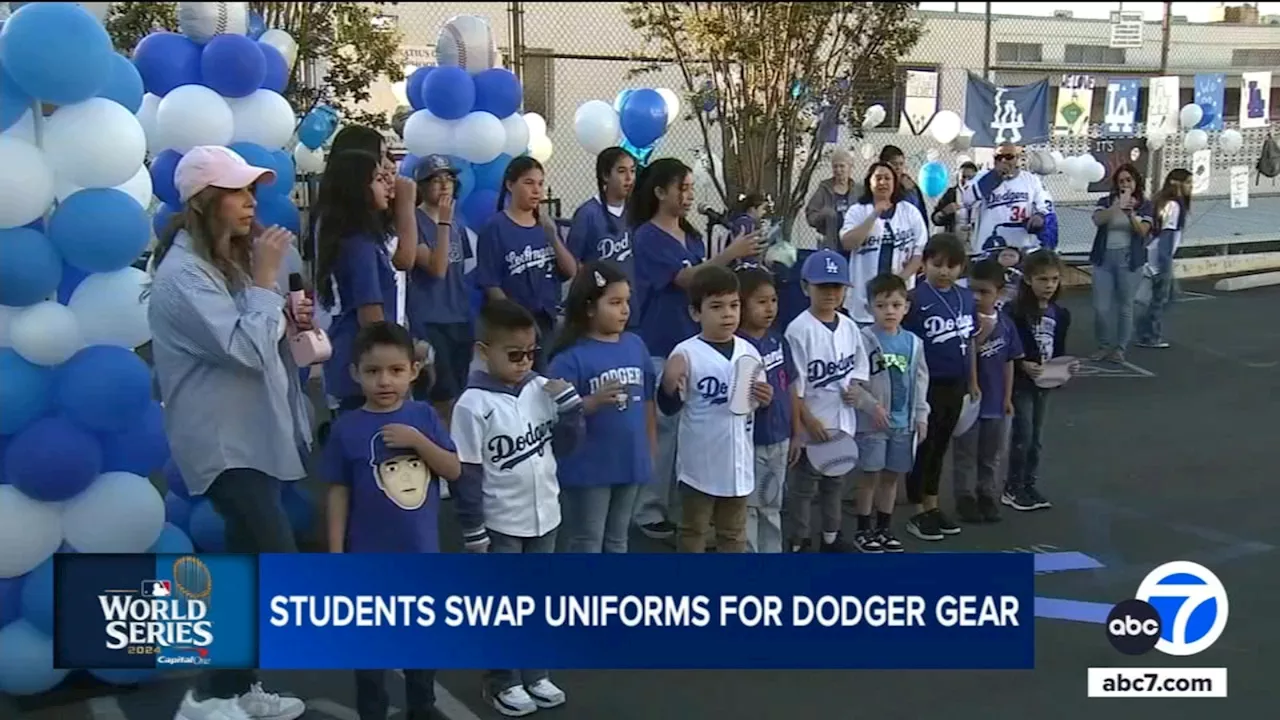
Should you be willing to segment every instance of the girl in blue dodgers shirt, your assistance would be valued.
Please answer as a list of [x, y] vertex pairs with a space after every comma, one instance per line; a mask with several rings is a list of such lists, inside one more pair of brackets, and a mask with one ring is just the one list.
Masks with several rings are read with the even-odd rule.
[[[1037, 483], [1042, 445], [1042, 433], [1050, 390], [1038, 387], [1034, 381], [1043, 371], [1043, 364], [1050, 359], [1066, 355], [1066, 341], [1071, 322], [1071, 314], [1057, 303], [1064, 266], [1060, 258], [1051, 250], [1039, 250], [1029, 255], [1024, 262], [1024, 279], [1017, 298], [1008, 311], [1016, 329], [1023, 352], [1023, 359], [1016, 363], [1012, 398], [1013, 418], [1006, 483], [1001, 502], [1015, 510], [1030, 511], [1051, 508], [1052, 503], [1039, 492]], [[1072, 363], [1071, 372], [1077, 371], [1078, 363]]]
[[[321, 474], [330, 484], [327, 506], [327, 536], [330, 553], [439, 553], [438, 522], [441, 480], [458, 481], [462, 470], [453, 442], [430, 405], [409, 399], [410, 387], [422, 367], [414, 358], [414, 344], [407, 330], [393, 323], [381, 322], [362, 327], [354, 342], [352, 370], [366, 400], [363, 405], [336, 418], [321, 458]], [[389, 707], [385, 670], [357, 670], [356, 675], [356, 706], [361, 720], [385, 720]], [[434, 670], [404, 669], [408, 719], [433, 720], [444, 717], [435, 711]], [[460, 509], [468, 506], [472, 516], [478, 515], [479, 484], [459, 494]]]
[[635, 184], [636, 163], [630, 154], [620, 147], [610, 147], [600, 153], [596, 160], [597, 195], [584, 202], [575, 212], [566, 243], [573, 255], [582, 263], [603, 259], [611, 260], [624, 270], [628, 279], [634, 278], [634, 259], [631, 238], [625, 219], [625, 206]]
[[489, 300], [508, 299], [530, 311], [537, 324], [540, 342], [534, 367], [538, 370], [545, 368], [545, 349], [551, 341], [559, 311], [562, 280], [574, 277], [577, 263], [554, 229], [545, 222], [538, 210], [544, 191], [544, 169], [533, 157], [521, 156], [510, 161], [504, 176], [504, 186], [498, 201], [498, 211], [480, 233], [477, 243], [477, 261], [476, 280]]
[[[641, 171], [628, 210], [635, 256], [635, 296], [631, 306], [639, 318], [635, 327], [649, 350], [655, 370], [660, 374], [668, 356], [677, 344], [697, 334], [700, 328], [691, 313], [687, 291], [696, 269], [706, 259], [706, 247], [702, 237], [685, 218], [694, 203], [693, 172], [688, 166], [675, 158], [660, 158]], [[678, 494], [675, 490], [675, 431], [678, 416], [660, 415], [658, 422], [658, 443], [655, 455], [655, 481], [642, 489], [635, 522], [648, 537], [669, 540], [675, 533], [674, 518], [678, 518]], [[735, 261], [759, 253], [758, 235], [747, 234], [736, 237], [728, 247], [708, 262], [725, 268]]]
[[560, 545], [564, 551], [590, 553], [627, 553], [630, 526], [639, 487], [652, 478], [652, 448], [656, 441], [656, 413], [654, 403], [656, 374], [642, 339], [626, 330], [630, 312], [630, 284], [623, 270], [610, 260], [601, 260], [584, 265], [571, 285], [565, 303], [566, 319], [549, 367], [550, 376], [570, 381], [584, 399], [586, 433], [583, 444], [559, 463], [560, 499], [563, 522]]
[[755, 450], [755, 488], [748, 500], [747, 515], [747, 551], [763, 553], [780, 553], [784, 550], [781, 517], [786, 473], [793, 454], [798, 457], [799, 447], [792, 454], [790, 440], [792, 434], [794, 387], [798, 373], [788, 342], [774, 326], [778, 311], [778, 296], [773, 275], [762, 268], [747, 266], [737, 271], [742, 310], [738, 335], [756, 348], [764, 364], [767, 380], [773, 389], [774, 402], [756, 411], [753, 431]]
[[1187, 169], [1179, 168], [1168, 173], [1163, 186], [1153, 199], [1153, 233], [1156, 237], [1148, 244], [1147, 261], [1144, 271], [1151, 279], [1151, 298], [1138, 314], [1135, 325], [1136, 343], [1139, 347], [1162, 349], [1170, 347], [1163, 334], [1163, 318], [1174, 294], [1173, 260], [1190, 212], [1194, 181], [1192, 174]]

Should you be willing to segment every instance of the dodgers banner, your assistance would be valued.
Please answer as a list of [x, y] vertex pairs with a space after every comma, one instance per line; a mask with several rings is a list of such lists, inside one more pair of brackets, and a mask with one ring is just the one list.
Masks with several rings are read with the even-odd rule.
[[[183, 588], [200, 590], [175, 567], [172, 583], [181, 600], [136, 597], [125, 614], [116, 610], [105, 590], [127, 582], [156, 582], [120, 567], [93, 566], [111, 555], [68, 556], [93, 567], [63, 568], [57, 603], [78, 601], [77, 634], [58, 637], [60, 667], [109, 667], [104, 660], [147, 657], [153, 662], [189, 647], [205, 648], [209, 666], [278, 669], [479, 669], [495, 667], [565, 669], [762, 669], [766, 668], [1029, 669], [1034, 666], [1033, 557], [1025, 554], [811, 555], [464, 555], [375, 555], [295, 554], [259, 556], [198, 556], [215, 579], [256, 563], [257, 577], [237, 576], [238, 596], [257, 612], [232, 614], [221, 595], [213, 595], [207, 608], [191, 610]], [[159, 649], [117, 654], [122, 633], [132, 645]], [[157, 575], [179, 558], [154, 559]]]
[[964, 124], [975, 132], [971, 144], [976, 147], [995, 147], [1007, 143], [1022, 145], [1046, 141], [1050, 135], [1049, 90], [1048, 79], [1032, 84], [1013, 87], [997, 86], [970, 72], [968, 76], [966, 91]]

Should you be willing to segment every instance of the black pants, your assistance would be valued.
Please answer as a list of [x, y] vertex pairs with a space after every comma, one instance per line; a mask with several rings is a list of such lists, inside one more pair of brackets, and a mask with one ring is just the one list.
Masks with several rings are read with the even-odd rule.
[[936, 497], [939, 492], [942, 465], [961, 411], [968, 386], [967, 380], [952, 378], [937, 378], [930, 381], [927, 397], [930, 408], [927, 436], [918, 449], [914, 465], [906, 480], [909, 501], [914, 504], [921, 504], [923, 497]]
[[[226, 552], [238, 554], [281, 553], [298, 552], [296, 541], [282, 503], [282, 481], [256, 470], [247, 468], [228, 469], [219, 474], [205, 495], [225, 521]], [[203, 673], [196, 690], [199, 698], [230, 698], [246, 693], [257, 680], [256, 669], [213, 670]]]
[[[390, 671], [378, 670], [357, 670], [355, 674], [356, 684], [356, 704], [358, 714], [361, 720], [385, 720], [388, 715], [390, 702], [387, 687], [387, 677]], [[427, 719], [426, 714], [435, 704], [434, 682], [436, 670], [404, 670], [405, 692], [407, 707], [405, 717], [409, 720]]]

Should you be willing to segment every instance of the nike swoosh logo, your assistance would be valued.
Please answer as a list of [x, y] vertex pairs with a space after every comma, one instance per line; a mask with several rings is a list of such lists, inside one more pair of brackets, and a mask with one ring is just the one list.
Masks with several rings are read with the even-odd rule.
[[483, 417], [486, 420], [490, 419], [495, 411], [491, 410], [490, 411], [484, 414]]
[[926, 312], [928, 311], [936, 305], [934, 304], [927, 304], [929, 305], [925, 305], [921, 306], [920, 311], [922, 312]]

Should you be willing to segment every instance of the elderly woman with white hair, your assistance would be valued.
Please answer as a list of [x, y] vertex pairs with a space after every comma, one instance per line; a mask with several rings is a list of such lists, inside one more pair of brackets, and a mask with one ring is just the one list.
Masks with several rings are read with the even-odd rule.
[[821, 247], [836, 250], [847, 257], [849, 253], [843, 250], [839, 240], [840, 230], [847, 210], [856, 200], [855, 188], [852, 182], [853, 157], [850, 152], [842, 148], [837, 148], [831, 155], [832, 176], [820, 182], [818, 187], [811, 197], [805, 209], [805, 217], [809, 225], [822, 235]]

